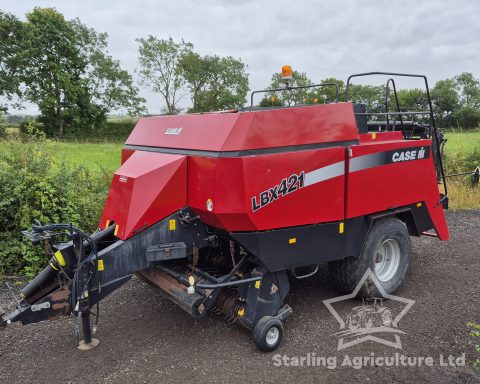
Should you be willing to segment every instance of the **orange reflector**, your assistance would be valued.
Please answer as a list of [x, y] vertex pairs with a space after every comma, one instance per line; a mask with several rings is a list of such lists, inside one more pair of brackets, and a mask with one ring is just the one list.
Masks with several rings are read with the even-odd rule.
[[372, 139], [376, 139], [376, 133], [372, 133]]
[[109, 226], [110, 222], [111, 221], [107, 219], [105, 224], [105, 228], [107, 228]]
[[418, 203], [417, 202], [416, 207], [421, 207], [422, 205], [422, 203]]
[[118, 223], [115, 227], [114, 234], [114, 236], [117, 236], [119, 228], [119, 227]]

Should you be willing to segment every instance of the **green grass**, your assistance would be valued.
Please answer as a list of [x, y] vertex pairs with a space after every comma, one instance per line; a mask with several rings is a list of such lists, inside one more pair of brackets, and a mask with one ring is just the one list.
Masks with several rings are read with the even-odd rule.
[[53, 142], [48, 145], [52, 145], [60, 158], [64, 158], [67, 163], [76, 166], [82, 165], [91, 170], [96, 171], [104, 168], [112, 173], [120, 166], [121, 156], [121, 148], [123, 147], [123, 143], [81, 143]]
[[480, 147], [480, 128], [475, 130], [467, 131], [450, 131], [446, 132], [447, 143], [445, 145], [445, 152], [448, 153], [468, 152], [472, 151], [474, 147]]
[[[60, 159], [65, 159], [66, 163], [73, 166], [78, 166], [82, 165], [93, 171], [97, 171], [104, 169], [113, 174], [114, 171], [120, 166], [121, 156], [121, 148], [123, 147], [123, 143], [83, 143], [61, 142], [55, 142], [51, 141], [46, 145], [51, 146]], [[0, 151], [3, 151], [7, 149], [7, 143], [0, 143]]]

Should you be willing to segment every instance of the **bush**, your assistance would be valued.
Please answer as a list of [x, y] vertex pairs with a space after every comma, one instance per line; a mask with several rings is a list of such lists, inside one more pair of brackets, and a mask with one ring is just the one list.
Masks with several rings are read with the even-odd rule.
[[20, 231], [30, 228], [35, 218], [42, 223], [72, 223], [90, 232], [96, 229], [108, 189], [110, 178], [105, 172], [93, 173], [82, 167], [72, 168], [65, 165], [63, 161], [54, 155], [44, 141], [38, 140], [24, 143], [18, 141], [8, 142], [8, 149], [0, 154], [0, 273], [24, 273], [32, 275], [45, 266], [47, 259], [41, 247], [35, 247], [21, 235]]
[[43, 130], [43, 126], [40, 124], [34, 119], [30, 119], [20, 124], [19, 131], [22, 136], [28, 139], [29, 138], [41, 140], [43, 140], [47, 137]]
[[98, 141], [111, 140], [125, 141], [135, 126], [137, 120], [132, 118], [126, 118], [122, 119], [107, 121], [101, 124], [93, 129], [85, 130], [79, 133], [71, 133], [65, 135], [65, 139], [70, 140], [74, 139], [79, 140]]
[[[85, 127], [74, 129], [69, 126], [63, 138], [68, 141], [87, 141], [91, 142], [102, 141], [125, 141], [133, 129], [137, 121], [137, 118], [121, 118], [113, 120], [101, 122], [95, 126], [89, 127]], [[34, 119], [28, 119], [20, 124], [19, 132], [23, 138], [33, 137], [43, 139], [46, 137], [53, 138], [58, 138], [58, 132], [54, 131], [49, 127], [45, 127], [42, 122]]]
[[445, 158], [444, 162], [446, 173], [447, 174], [459, 173], [464, 172], [474, 171], [476, 167], [480, 165], [480, 146], [477, 146], [472, 149], [468, 151], [457, 152], [449, 153], [445, 154]]
[[1, 139], [5, 138], [7, 134], [6, 129], [6, 124], [5, 126], [6, 121], [5, 112], [4, 114], [4, 109], [0, 107], [0, 139]]

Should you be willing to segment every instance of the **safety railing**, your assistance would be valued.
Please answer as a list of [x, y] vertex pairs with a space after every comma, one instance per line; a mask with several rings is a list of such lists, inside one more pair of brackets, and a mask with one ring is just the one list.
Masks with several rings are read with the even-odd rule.
[[305, 89], [317, 87], [325, 87], [329, 86], [334, 87], [336, 91], [335, 102], [338, 102], [339, 98], [339, 88], [338, 84], [330, 82], [326, 83], [316, 84], [301, 86], [297, 86], [291, 87], [287, 85], [286, 87], [282, 88], [278, 88], [262, 90], [254, 91], [251, 94], [251, 99], [250, 110], [254, 109], [253, 108], [254, 102], [254, 95], [262, 93], [269, 93], [287, 91], [291, 91], [301, 89]]

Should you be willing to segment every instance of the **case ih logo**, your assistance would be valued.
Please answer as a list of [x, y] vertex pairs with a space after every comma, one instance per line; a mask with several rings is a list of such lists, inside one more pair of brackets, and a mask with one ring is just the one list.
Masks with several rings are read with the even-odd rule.
[[423, 146], [420, 149], [416, 150], [410, 150], [398, 152], [395, 152], [392, 156], [392, 161], [395, 162], [407, 161], [412, 160], [421, 159], [425, 158], [425, 154], [426, 152]]
[[164, 133], [166, 135], [179, 135], [181, 133], [182, 129], [182, 127], [179, 127], [175, 128], [167, 128]]
[[257, 196], [252, 197], [251, 201], [252, 203], [252, 211], [254, 212], [273, 202], [281, 197], [285, 196], [295, 191], [304, 187], [305, 181], [305, 172], [303, 171], [298, 174], [293, 174], [287, 178], [284, 178], [281, 183], [262, 192]]

